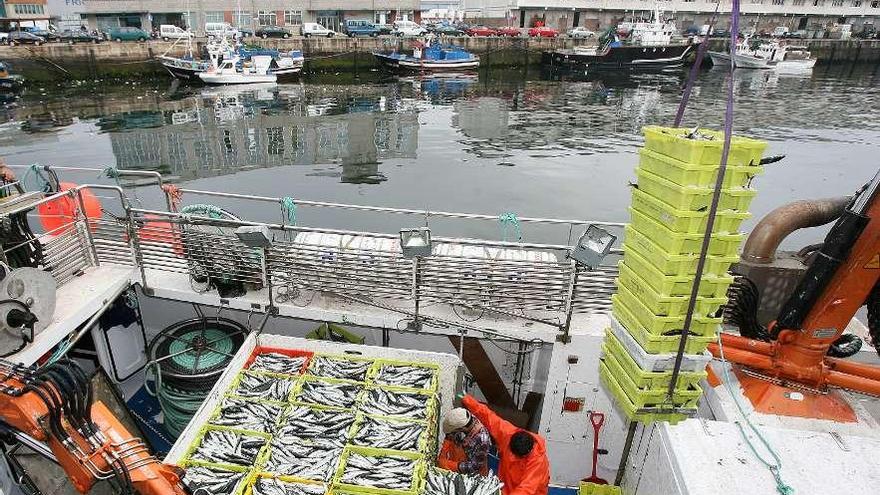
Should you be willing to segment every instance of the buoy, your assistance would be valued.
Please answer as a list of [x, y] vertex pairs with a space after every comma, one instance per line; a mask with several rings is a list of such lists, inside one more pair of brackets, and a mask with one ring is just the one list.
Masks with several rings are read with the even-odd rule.
[[138, 237], [141, 243], [150, 243], [165, 244], [171, 246], [175, 255], [182, 257], [184, 253], [179, 232], [173, 228], [171, 223], [162, 219], [160, 216], [149, 214], [144, 215], [144, 224], [138, 231]]
[[[71, 227], [71, 223], [75, 220], [79, 205], [76, 197], [64, 196], [37, 206], [37, 211], [40, 218], [40, 223], [45, 231], [57, 235], [67, 232]], [[81, 195], [86, 217], [90, 220], [89, 225], [93, 232], [97, 226], [94, 220], [99, 219], [102, 213], [100, 200], [88, 189], [78, 191]], [[69, 182], [60, 182], [60, 188], [61, 192], [76, 188], [77, 184]]]

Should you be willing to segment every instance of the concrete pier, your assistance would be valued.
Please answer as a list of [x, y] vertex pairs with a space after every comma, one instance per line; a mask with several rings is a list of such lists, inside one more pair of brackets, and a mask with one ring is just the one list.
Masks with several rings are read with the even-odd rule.
[[[23, 75], [32, 81], [53, 81], [75, 79], [97, 79], [160, 75], [165, 72], [153, 58], [170, 50], [170, 54], [183, 54], [183, 46], [169, 42], [149, 41], [144, 43], [132, 42], [106, 42], [98, 44], [48, 44], [40, 46], [0, 46], [0, 60], [10, 63], [14, 72]], [[391, 51], [411, 48], [415, 40], [391, 38], [299, 38], [271, 40], [254, 39], [248, 42], [285, 51], [295, 49], [302, 50], [306, 58], [305, 72], [352, 72], [367, 71], [377, 67], [375, 58], [370, 55], [375, 51]], [[480, 55], [484, 67], [512, 67], [539, 64], [543, 51], [593, 44], [594, 40], [577, 40], [565, 38], [478, 38], [460, 37], [446, 40]], [[790, 40], [791, 44], [805, 44], [819, 59], [820, 63], [880, 62], [880, 40], [815, 40]], [[726, 50], [727, 40], [715, 39], [710, 41], [710, 49]], [[200, 50], [205, 41], [198, 41], [195, 47]]]

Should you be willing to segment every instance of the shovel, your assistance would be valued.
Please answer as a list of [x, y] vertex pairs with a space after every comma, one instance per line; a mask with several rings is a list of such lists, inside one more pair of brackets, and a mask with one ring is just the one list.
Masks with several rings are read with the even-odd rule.
[[589, 477], [582, 480], [584, 482], [602, 485], [607, 485], [608, 481], [597, 476], [597, 469], [599, 450], [599, 433], [604, 423], [605, 417], [603, 413], [599, 412], [590, 411], [589, 419], [593, 427], [594, 435], [592, 461], [592, 475]]

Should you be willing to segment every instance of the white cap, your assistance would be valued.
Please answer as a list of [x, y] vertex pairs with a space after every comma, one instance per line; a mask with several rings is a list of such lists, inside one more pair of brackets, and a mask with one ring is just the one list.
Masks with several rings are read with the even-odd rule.
[[470, 414], [465, 408], [453, 408], [444, 415], [442, 423], [442, 429], [445, 435], [455, 431], [466, 427], [470, 420]]

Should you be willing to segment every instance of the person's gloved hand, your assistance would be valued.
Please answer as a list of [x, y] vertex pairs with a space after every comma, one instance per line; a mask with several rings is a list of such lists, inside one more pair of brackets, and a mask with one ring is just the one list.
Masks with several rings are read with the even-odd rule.
[[460, 392], [456, 394], [455, 399], [457, 402], [461, 402], [465, 396], [466, 395], [464, 392]]

